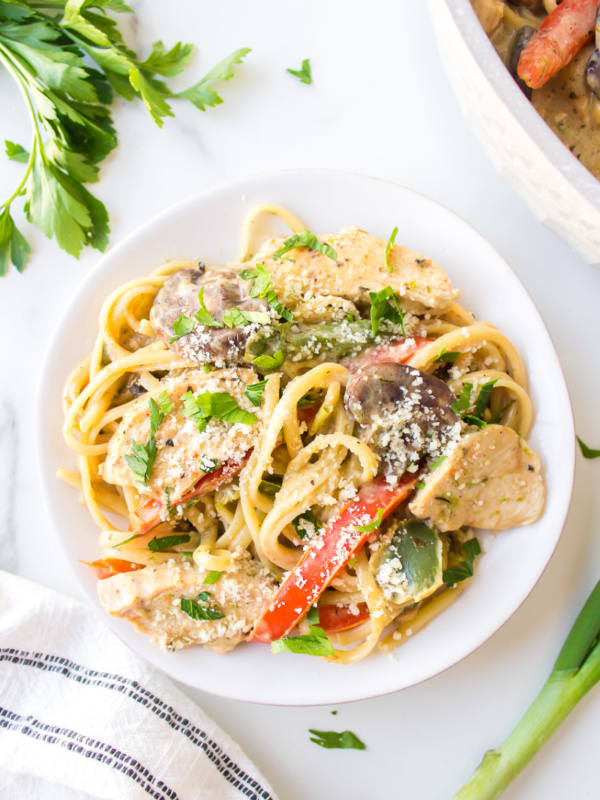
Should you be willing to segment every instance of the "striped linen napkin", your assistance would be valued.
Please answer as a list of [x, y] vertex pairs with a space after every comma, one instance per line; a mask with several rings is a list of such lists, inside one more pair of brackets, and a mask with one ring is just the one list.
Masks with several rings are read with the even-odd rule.
[[270, 787], [239, 747], [170, 681], [123, 645], [86, 606], [11, 574], [0, 572], [0, 799], [5, 800], [86, 800], [91, 797], [106, 800], [227, 800], [278, 800]]

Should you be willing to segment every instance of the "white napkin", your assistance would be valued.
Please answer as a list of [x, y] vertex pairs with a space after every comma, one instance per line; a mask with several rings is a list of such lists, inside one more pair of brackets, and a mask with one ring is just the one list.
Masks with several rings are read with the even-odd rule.
[[271, 788], [237, 745], [171, 682], [124, 646], [87, 607], [48, 589], [0, 571], [0, 799], [5, 800], [81, 800], [94, 797], [109, 800], [238, 800], [243, 797], [258, 800], [277, 800]]

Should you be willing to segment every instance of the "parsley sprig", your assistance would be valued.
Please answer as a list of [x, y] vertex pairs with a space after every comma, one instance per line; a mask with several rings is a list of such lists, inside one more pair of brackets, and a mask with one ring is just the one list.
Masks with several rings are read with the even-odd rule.
[[309, 728], [309, 733], [311, 733], [310, 741], [318, 745], [327, 749], [350, 749], [365, 750], [366, 746], [355, 734], [350, 731], [344, 731], [340, 733], [333, 731], [320, 731]]
[[373, 336], [377, 335], [381, 325], [381, 321], [385, 319], [394, 324], [400, 325], [404, 338], [406, 338], [406, 333], [404, 325], [404, 315], [400, 305], [399, 300], [391, 286], [388, 285], [378, 292], [369, 292], [369, 296], [371, 301], [371, 307], [370, 316]]
[[222, 420], [233, 423], [240, 423], [251, 425], [257, 421], [257, 416], [241, 408], [235, 399], [228, 392], [205, 392], [195, 395], [190, 390], [181, 396], [184, 404], [183, 414], [196, 422], [199, 431], [203, 432], [211, 418]]
[[133, 475], [142, 485], [147, 486], [148, 482], [157, 453], [157, 448], [155, 440], [155, 435], [166, 414], [171, 410], [171, 402], [166, 392], [162, 392], [158, 399], [158, 403], [151, 397], [148, 402], [150, 415], [150, 435], [147, 443], [143, 446], [134, 441], [130, 441], [132, 453], [124, 456], [126, 462]]
[[61, 248], [77, 258], [86, 245], [104, 251], [108, 242], [109, 226], [106, 208], [85, 186], [98, 180], [99, 164], [118, 144], [110, 108], [115, 94], [129, 101], [137, 97], [143, 101], [155, 123], [161, 127], [166, 116], [175, 116], [170, 102], [176, 98], [187, 99], [202, 111], [223, 102], [215, 88], [216, 83], [233, 77], [233, 68], [250, 52], [246, 47], [231, 53], [196, 84], [180, 92], [173, 91], [166, 80], [183, 72], [193, 53], [193, 45], [179, 42], [168, 50], [160, 40], [154, 43], [148, 56], [142, 60], [125, 44], [116, 22], [107, 12], [131, 13], [131, 8], [122, 0], [69, 0], [62, 2], [33, 3], [22, 0], [4, 0], [0, 5], [0, 63], [14, 79], [25, 103], [32, 125], [32, 141], [28, 150], [20, 144], [6, 141], [6, 155], [13, 160], [26, 165], [22, 178], [12, 193], [0, 205], [0, 276], [7, 273], [12, 263], [21, 273], [29, 261], [30, 247], [11, 217], [11, 205], [24, 195], [24, 209], [28, 221], [38, 225], [49, 239], [54, 237]]
[[307, 84], [312, 84], [312, 79], [310, 63], [310, 59], [303, 59], [300, 71], [289, 68], [286, 71], [299, 79], [302, 83]]
[[294, 234], [283, 242], [283, 246], [273, 253], [271, 258], [275, 260], [279, 259], [292, 249], [301, 247], [305, 247], [322, 254], [335, 261], [337, 257], [335, 250], [327, 244], [320, 241], [316, 235], [309, 230], [305, 229], [304, 231]]
[[319, 616], [317, 607], [313, 606], [307, 615], [307, 619], [309, 626], [310, 634], [286, 637], [273, 641], [271, 644], [272, 653], [288, 652], [316, 656], [334, 656], [334, 650], [333, 646], [319, 623]]
[[458, 565], [450, 567], [443, 571], [442, 579], [447, 586], [451, 587], [464, 580], [471, 578], [474, 573], [474, 562], [477, 557], [482, 552], [480, 544], [476, 537], [465, 542], [461, 550], [462, 559]]

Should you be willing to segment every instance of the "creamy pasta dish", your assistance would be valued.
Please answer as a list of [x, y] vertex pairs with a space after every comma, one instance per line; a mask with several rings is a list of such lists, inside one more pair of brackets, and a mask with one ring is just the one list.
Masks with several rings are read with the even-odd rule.
[[[243, 251], [237, 261], [220, 267], [196, 262], [172, 262], [115, 290], [102, 305], [98, 337], [90, 354], [77, 365], [66, 384], [64, 436], [77, 457], [78, 470], [61, 469], [58, 476], [78, 489], [100, 531], [101, 558], [89, 565], [98, 578], [99, 599], [108, 613], [125, 619], [169, 652], [200, 643], [222, 654], [249, 640], [274, 651], [321, 656], [338, 663], [356, 662], [377, 648], [390, 651], [428, 623], [468, 586], [481, 551], [476, 529], [498, 531], [535, 522], [544, 508], [544, 489], [539, 459], [525, 441], [533, 419], [523, 362], [512, 343], [490, 322], [478, 321], [456, 301], [460, 293], [437, 262], [396, 243], [396, 229], [387, 242], [355, 227], [318, 237], [284, 208], [266, 206], [256, 209], [245, 225]], [[248, 252], [252, 224], [263, 213], [277, 214], [292, 230], [289, 238], [266, 241], [256, 253]]]

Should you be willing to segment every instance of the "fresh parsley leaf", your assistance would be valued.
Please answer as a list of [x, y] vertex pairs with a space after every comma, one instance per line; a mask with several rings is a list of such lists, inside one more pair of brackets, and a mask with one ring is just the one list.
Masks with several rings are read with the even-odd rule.
[[262, 325], [270, 324], [271, 320], [270, 315], [266, 312], [248, 311], [242, 310], [236, 307], [224, 313], [222, 319], [223, 323], [231, 328], [236, 327], [243, 327], [251, 323], [256, 323]]
[[309, 733], [313, 734], [309, 741], [327, 749], [350, 749], [365, 750], [366, 746], [355, 734], [350, 731], [344, 731], [340, 733], [332, 731], [318, 731], [310, 728]]
[[498, 379], [494, 379], [485, 383], [481, 388], [476, 401], [476, 415], [481, 418], [482, 418], [488, 407], [494, 385], [496, 384]]
[[241, 48], [234, 51], [220, 62], [212, 69], [197, 83], [183, 91], [179, 92], [176, 96], [184, 98], [190, 101], [201, 111], [205, 111], [207, 107], [212, 107], [224, 102], [213, 86], [216, 82], [230, 80], [234, 75], [233, 67], [242, 63], [244, 58], [251, 52], [251, 48]]
[[308, 230], [305, 230], [300, 233], [295, 234], [285, 240], [281, 248], [272, 254], [271, 258], [277, 260], [291, 250], [298, 247], [306, 247], [310, 249], [321, 253], [334, 261], [338, 258], [334, 249], [327, 244], [320, 242], [316, 235]]
[[406, 338], [404, 323], [404, 316], [397, 297], [391, 286], [387, 286], [379, 292], [369, 292], [369, 296], [371, 301], [371, 306], [370, 317], [373, 336], [377, 335], [381, 324], [381, 320], [386, 319], [395, 324], [400, 325], [404, 337]]
[[196, 85], [175, 94], [164, 80], [178, 75], [188, 63], [193, 51], [193, 45], [179, 42], [169, 49], [159, 41], [154, 43], [149, 56], [142, 61], [125, 44], [114, 19], [106, 12], [129, 13], [132, 9], [122, 0], [71, 0], [67, 2], [27, 3], [16, 0], [0, 0], [0, 44], [3, 65], [20, 87], [30, 109], [34, 126], [31, 153], [11, 142], [5, 142], [8, 158], [27, 164], [23, 177], [8, 199], [0, 204], [0, 216], [6, 212], [0, 245], [0, 272], [6, 272], [10, 263], [23, 270], [31, 250], [8, 216], [11, 204], [25, 194], [25, 216], [69, 253], [78, 257], [83, 247], [88, 245], [104, 251], [108, 241], [109, 228], [106, 208], [83, 185], [98, 179], [98, 164], [117, 144], [110, 107], [115, 93], [129, 101], [137, 97], [143, 101], [157, 125], [162, 126], [164, 117], [174, 115], [170, 103], [174, 97], [184, 97], [203, 110], [222, 101], [213, 86], [216, 82], [232, 78], [232, 65], [240, 63], [249, 50], [237, 50], [217, 65]]
[[489, 419], [489, 424], [499, 424], [502, 417], [505, 412], [516, 402], [513, 398], [509, 403], [508, 403], [494, 415]]
[[182, 611], [192, 618], [201, 621], [222, 619], [225, 615], [220, 610], [214, 606], [207, 604], [209, 596], [209, 592], [202, 592], [196, 600], [189, 598], [181, 598], [180, 605]]
[[169, 344], [172, 343], [181, 337], [190, 333], [194, 330], [196, 323], [194, 319], [181, 314], [180, 314], [177, 320], [173, 322], [174, 336], [169, 340]]
[[420, 481], [418, 483], [417, 481], [416, 487], [417, 489], [421, 489], [425, 488], [426, 484], [424, 483], [426, 482]]
[[292, 313], [288, 310], [284, 308], [278, 300], [276, 294], [274, 290], [267, 291], [266, 298], [273, 309], [284, 319], [288, 322], [293, 322], [294, 317]]
[[312, 79], [310, 63], [310, 59], [306, 59], [302, 61], [302, 65], [300, 70], [294, 70], [289, 67], [286, 71], [300, 79], [301, 82], [305, 84], [312, 84]]
[[199, 292], [198, 297], [200, 308], [194, 315], [196, 320], [201, 324], [209, 327], [222, 328], [224, 327], [223, 323], [219, 322], [206, 308], [203, 297], [205, 288], [203, 285]]
[[213, 393], [205, 392], [196, 396], [188, 390], [182, 397], [184, 404], [183, 414], [193, 419], [197, 424], [200, 432], [204, 431], [210, 418], [218, 419], [233, 423], [240, 423], [251, 425], [258, 419], [255, 415], [239, 407], [238, 403], [232, 396], [225, 392], [219, 392]]
[[246, 269], [241, 271], [240, 276], [242, 280], [253, 280], [253, 284], [249, 291], [249, 296], [255, 298], [264, 298], [273, 286], [272, 274], [261, 264], [257, 264], [254, 269], [250, 270]]
[[375, 530], [380, 527], [383, 519], [383, 509], [378, 508], [375, 518], [371, 522], [364, 525], [359, 526], [355, 526], [355, 530], [361, 533], [369, 533]]
[[303, 512], [292, 520], [292, 524], [296, 531], [296, 533], [300, 539], [304, 539], [307, 535], [318, 532], [323, 526], [318, 522], [314, 516], [312, 509]]
[[213, 570], [208, 573], [204, 581], [204, 585], [212, 585], [216, 583], [219, 579], [223, 573], [223, 571], [215, 571]]
[[148, 401], [149, 408], [150, 428], [150, 434], [148, 442], [143, 446], [133, 440], [131, 443], [132, 453], [124, 456], [126, 462], [133, 475], [142, 485], [147, 486], [149, 477], [157, 454], [157, 449], [155, 439], [155, 434], [165, 415], [155, 400], [151, 397]]
[[450, 588], [462, 581], [471, 578], [474, 573], [474, 562], [477, 556], [481, 554], [481, 547], [477, 538], [473, 538], [464, 543], [461, 549], [462, 561], [457, 565], [444, 570], [442, 577], [443, 581]]
[[169, 515], [171, 516], [174, 510], [172, 509], [170, 495], [174, 490], [174, 486], [167, 486], [164, 488], [165, 500], [165, 505], [168, 512], [169, 510]]
[[434, 462], [431, 466], [431, 471], [435, 470], [446, 460], [447, 456], [443, 455]]
[[8, 158], [14, 161], [22, 163], [28, 163], [31, 154], [20, 145], [7, 140], [5, 140], [5, 151]]
[[272, 355], [264, 354], [257, 357], [253, 360], [253, 364], [263, 371], [273, 371], [277, 369], [283, 364], [284, 356], [282, 351], [278, 350]]
[[467, 414], [463, 414], [461, 418], [466, 423], [473, 426], [480, 428], [480, 429], [486, 427], [487, 423], [479, 417], [473, 415]]
[[248, 385], [244, 391], [245, 396], [249, 399], [252, 404], [257, 407], [261, 405], [263, 393], [269, 379], [265, 379], [262, 381]]
[[385, 264], [386, 270], [390, 273], [394, 272], [392, 268], [389, 264], [389, 254], [393, 246], [394, 246], [396, 237], [399, 229], [395, 227], [386, 245], [385, 254]]
[[190, 535], [186, 533], [184, 534], [178, 534], [160, 537], [160, 538], [155, 537], [149, 541], [147, 546], [150, 551], [155, 552], [160, 552], [190, 541]]
[[158, 397], [157, 402], [159, 407], [164, 416], [172, 411], [172, 404], [170, 399], [165, 389]]
[[333, 646], [327, 637], [320, 636], [315, 634], [307, 634], [278, 639], [271, 643], [271, 649], [274, 654], [282, 652], [287, 652], [315, 656], [334, 656], [334, 650]]
[[200, 459], [200, 467], [207, 475], [219, 469], [221, 466], [220, 462], [216, 459], [206, 455], [207, 454], [203, 454]]
[[577, 440], [579, 444], [582, 454], [586, 459], [591, 459], [600, 458], [600, 450], [590, 448], [577, 436]]
[[462, 387], [460, 397], [450, 406], [455, 413], [460, 414], [466, 410], [470, 406], [471, 400], [471, 392], [474, 385], [470, 383], [464, 383]]
[[443, 348], [438, 356], [433, 363], [454, 363], [461, 354], [460, 352], [453, 352], [455, 351], [447, 352], [445, 347]]

